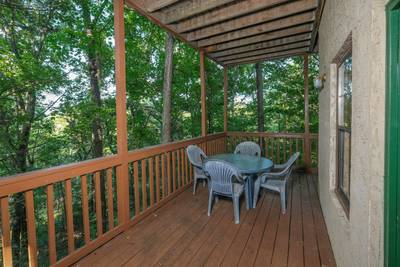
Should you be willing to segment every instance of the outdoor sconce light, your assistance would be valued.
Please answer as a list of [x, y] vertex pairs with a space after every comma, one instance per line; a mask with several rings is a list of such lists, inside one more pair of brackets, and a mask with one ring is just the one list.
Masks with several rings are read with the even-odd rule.
[[320, 75], [315, 78], [314, 83], [315, 88], [317, 88], [320, 92], [323, 89], [325, 81], [326, 81], [326, 75], [324, 74], [322, 75]]

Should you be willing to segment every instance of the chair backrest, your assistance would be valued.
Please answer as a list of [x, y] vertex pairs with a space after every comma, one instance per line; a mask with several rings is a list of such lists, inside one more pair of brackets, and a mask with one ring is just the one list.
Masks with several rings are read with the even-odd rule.
[[237, 145], [235, 149], [235, 154], [242, 154], [254, 156], [261, 156], [261, 150], [259, 145], [253, 142], [249, 141], [245, 141]]
[[194, 166], [201, 169], [203, 166], [203, 160], [208, 158], [201, 148], [195, 145], [189, 145], [186, 149], [186, 150], [190, 163]]
[[205, 174], [210, 178], [211, 183], [211, 187], [214, 192], [225, 195], [231, 195], [233, 192], [233, 182], [243, 182], [242, 178], [238, 169], [234, 166], [229, 163], [223, 161], [217, 160], [209, 160], [205, 162], [204, 169]]
[[286, 174], [290, 175], [291, 172], [293, 168], [294, 164], [299, 157], [300, 153], [301, 152], [297, 152], [295, 153], [294, 153], [284, 165], [285, 165], [285, 167], [282, 171], [282, 174]]

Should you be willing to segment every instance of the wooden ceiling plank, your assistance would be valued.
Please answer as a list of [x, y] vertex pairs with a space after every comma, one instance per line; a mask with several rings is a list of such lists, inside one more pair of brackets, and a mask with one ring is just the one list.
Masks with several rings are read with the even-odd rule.
[[225, 65], [242, 64], [246, 64], [259, 61], [263, 61], [268, 60], [273, 58], [275, 59], [281, 57], [286, 57], [294, 55], [303, 54], [308, 52], [308, 48], [299, 48], [295, 49], [284, 51], [256, 56], [245, 58], [234, 60], [232, 60], [221, 62]]
[[302, 33], [304, 34], [295, 35], [263, 42], [247, 45], [236, 48], [225, 50], [219, 52], [209, 53], [210, 56], [218, 58], [221, 57], [236, 54], [252, 51], [267, 48], [298, 42], [311, 39], [311, 33]]
[[207, 11], [212, 10], [230, 3], [238, 1], [236, 0], [192, 0], [190, 1], [183, 1], [174, 5], [174, 6], [167, 8], [159, 12], [163, 17], [163, 22], [166, 24], [176, 23], [177, 22], [199, 14], [204, 13], [209, 14]]
[[261, 11], [254, 13], [235, 19], [220, 23], [214, 25], [190, 32], [185, 35], [187, 40], [191, 41], [195, 41], [209, 37], [246, 28], [262, 23], [275, 20], [302, 12], [305, 12], [316, 9], [318, 1], [316, 0], [301, 0], [299, 1], [293, 2], [273, 8]]
[[217, 52], [235, 48], [267, 41], [282, 38], [289, 37], [295, 35], [312, 32], [312, 24], [306, 24], [304, 25], [296, 26], [289, 28], [261, 34], [241, 39], [228, 42], [210, 46], [206, 47], [205, 50], [208, 53]]
[[224, 61], [233, 60], [255, 56], [259, 56], [272, 53], [285, 51], [297, 48], [309, 48], [310, 44], [310, 40], [306, 40], [308, 41], [303, 41], [289, 44], [272, 47], [258, 50], [251, 51], [243, 53], [232, 55], [222, 57], [218, 57], [217, 60], [224, 62]]
[[292, 53], [280, 55], [279, 56], [263, 58], [254, 60], [244, 61], [236, 63], [226, 64], [222, 66], [227, 67], [233, 67], [241, 65], [250, 64], [254, 64], [260, 62], [270, 61], [279, 60], [296, 56], [303, 56], [308, 53], [304, 52], [298, 52], [296, 53]]
[[226, 42], [247, 37], [286, 28], [302, 24], [305, 24], [313, 21], [315, 17], [314, 12], [308, 12], [304, 13], [265, 23], [255, 26], [231, 32], [226, 33], [209, 38], [198, 41], [197, 44], [198, 47], [204, 47]]
[[181, 22], [176, 25], [178, 32], [186, 32], [195, 30], [213, 24], [228, 20], [237, 17], [260, 11], [260, 10], [276, 6], [276, 5], [289, 2], [288, 0], [248, 0], [235, 3], [231, 5], [227, 6], [214, 10]]
[[148, 0], [143, 2], [147, 3], [146, 4], [146, 10], [149, 12], [154, 12], [163, 8], [167, 7], [176, 3], [180, 1], [181, 0]]

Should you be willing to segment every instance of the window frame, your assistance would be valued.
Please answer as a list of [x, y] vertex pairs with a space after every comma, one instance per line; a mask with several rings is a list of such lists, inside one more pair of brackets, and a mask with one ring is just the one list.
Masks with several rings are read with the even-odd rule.
[[[351, 177], [351, 139], [352, 119], [351, 122], [350, 128], [344, 127], [343, 125], [339, 125], [339, 91], [341, 86], [339, 82], [340, 68], [344, 63], [348, 57], [352, 57], [352, 34], [350, 33], [337, 54], [333, 61], [334, 64], [336, 64], [336, 99], [335, 103], [336, 117], [336, 167], [335, 188], [335, 192], [346, 214], [347, 218], [349, 218], [350, 208], [350, 199]], [[340, 186], [339, 150], [340, 142], [339, 137], [340, 139], [339, 132], [342, 131], [346, 131], [350, 133], [349, 148], [349, 197], [343, 191]], [[353, 103], [351, 100], [351, 106]]]

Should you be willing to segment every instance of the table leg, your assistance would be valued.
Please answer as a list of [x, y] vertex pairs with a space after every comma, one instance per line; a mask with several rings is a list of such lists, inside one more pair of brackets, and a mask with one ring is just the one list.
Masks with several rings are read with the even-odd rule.
[[253, 201], [254, 189], [254, 177], [253, 175], [249, 175], [246, 180], [246, 187], [248, 198], [248, 202], [246, 203], [247, 207], [247, 209], [254, 208], [255, 208]]

